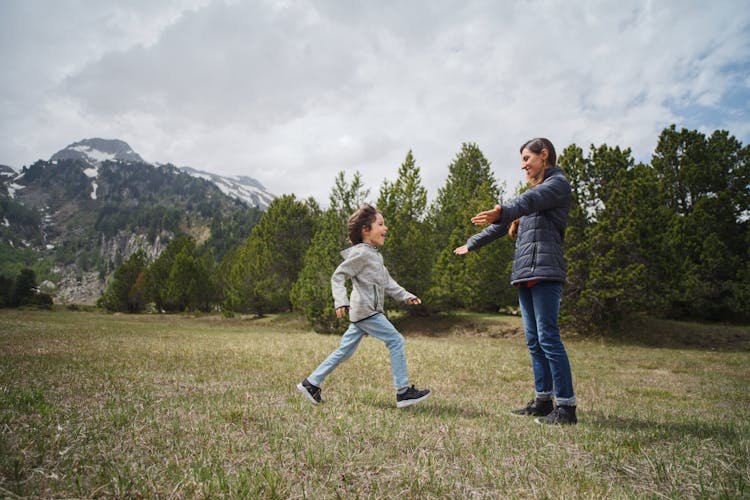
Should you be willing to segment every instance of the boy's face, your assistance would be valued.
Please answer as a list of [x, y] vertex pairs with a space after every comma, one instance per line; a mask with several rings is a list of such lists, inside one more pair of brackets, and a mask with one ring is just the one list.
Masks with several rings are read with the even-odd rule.
[[375, 220], [371, 223], [370, 227], [362, 227], [362, 241], [371, 245], [379, 247], [385, 243], [385, 239], [388, 229], [384, 221], [382, 214], [378, 212]]

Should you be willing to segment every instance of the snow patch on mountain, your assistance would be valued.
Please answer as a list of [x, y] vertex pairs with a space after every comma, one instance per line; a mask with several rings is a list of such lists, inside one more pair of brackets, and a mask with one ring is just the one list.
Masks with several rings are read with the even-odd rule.
[[229, 196], [243, 201], [249, 205], [255, 207], [265, 210], [275, 197], [274, 195], [267, 191], [265, 187], [255, 179], [245, 176], [222, 176], [207, 172], [194, 169], [190, 167], [180, 167], [180, 170], [194, 177], [201, 178], [213, 183], [225, 194]]
[[73, 151], [79, 151], [90, 160], [95, 163], [100, 163], [106, 160], [114, 160], [117, 154], [113, 153], [109, 153], [95, 149], [90, 146], [84, 145], [80, 145], [69, 148]]
[[14, 183], [10, 183], [7, 187], [10, 198], [15, 198], [15, 195], [17, 191], [22, 189], [25, 187], [24, 186]]
[[0, 179], [4, 178], [8, 179], [17, 175], [16, 171], [12, 168], [8, 166], [0, 164]]
[[91, 183], [92, 187], [91, 199], [96, 200], [97, 198], [97, 193], [98, 185], [96, 179], [98, 176], [98, 166], [89, 168], [85, 169], [84, 168], [83, 172], [86, 176], [92, 179]]

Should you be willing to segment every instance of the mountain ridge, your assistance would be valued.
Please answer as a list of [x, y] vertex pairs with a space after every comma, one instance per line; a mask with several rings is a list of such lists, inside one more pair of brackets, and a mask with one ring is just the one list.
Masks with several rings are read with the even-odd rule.
[[118, 266], [136, 250], [142, 249], [150, 260], [156, 258], [171, 240], [179, 236], [189, 236], [218, 262], [246, 239], [272, 197], [269, 193], [251, 191], [253, 178], [222, 184], [224, 177], [187, 167], [179, 168], [171, 164], [156, 165], [146, 162], [122, 140], [84, 140], [72, 144], [45, 160], [40, 160], [17, 171], [7, 166], [0, 167], [0, 275], [13, 279], [22, 268], [32, 268], [55, 297], [56, 302], [94, 304]]
[[[151, 163], [144, 160], [139, 154], [134, 151], [126, 141], [115, 139], [89, 138], [75, 142], [56, 152], [50, 157], [49, 162], [73, 159], [81, 160], [90, 164], [92, 168], [87, 174], [94, 179], [96, 168], [106, 161], [119, 161], [125, 163], [146, 163], [156, 166], [172, 164]], [[251, 206], [265, 210], [275, 197], [256, 179], [246, 175], [234, 176], [227, 176], [205, 171], [200, 169], [188, 166], [177, 167], [189, 175], [207, 180], [217, 186], [223, 193], [240, 200]]]

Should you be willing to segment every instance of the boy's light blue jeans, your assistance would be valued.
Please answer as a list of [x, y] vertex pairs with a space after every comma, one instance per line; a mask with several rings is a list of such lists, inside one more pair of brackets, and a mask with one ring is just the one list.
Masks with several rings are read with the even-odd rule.
[[518, 291], [519, 300], [525, 331], [526, 341], [531, 358], [535, 381], [536, 398], [544, 400], [551, 399], [554, 390], [556, 405], [576, 406], [571, 370], [567, 354], [561, 339], [558, 324], [558, 317], [563, 284], [559, 282], [546, 282], [542, 281], [531, 287], [520, 287]]
[[397, 331], [384, 314], [380, 313], [355, 323], [351, 323], [349, 327], [343, 335], [339, 347], [326, 358], [307, 379], [314, 385], [320, 387], [324, 380], [336, 367], [354, 354], [360, 341], [366, 334], [383, 341], [390, 351], [390, 360], [394, 386], [398, 389], [408, 386], [408, 379], [403, 336]]

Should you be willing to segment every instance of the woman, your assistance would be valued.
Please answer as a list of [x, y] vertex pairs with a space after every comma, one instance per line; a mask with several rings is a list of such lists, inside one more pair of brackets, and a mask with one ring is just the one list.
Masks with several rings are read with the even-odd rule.
[[520, 147], [522, 166], [527, 180], [532, 187], [510, 202], [480, 213], [471, 219], [473, 223], [479, 225], [490, 224], [483, 231], [469, 238], [467, 244], [455, 249], [454, 254], [461, 255], [476, 250], [506, 234], [516, 239], [516, 243], [510, 283], [517, 286], [520, 306], [535, 379], [535, 399], [529, 402], [524, 408], [513, 410], [513, 414], [535, 416], [538, 423], [555, 424], [576, 424], [576, 404], [569, 361], [559, 333], [558, 318], [563, 284], [566, 278], [563, 248], [564, 235], [571, 203], [571, 188], [561, 169], [556, 166], [555, 148], [547, 138], [535, 138]]

